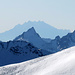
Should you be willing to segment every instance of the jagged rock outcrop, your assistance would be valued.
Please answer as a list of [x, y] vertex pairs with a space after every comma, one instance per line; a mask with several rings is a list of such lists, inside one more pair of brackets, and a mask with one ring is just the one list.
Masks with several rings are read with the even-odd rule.
[[29, 42], [18, 40], [20, 41], [12, 41], [4, 42], [0, 42], [0, 58], [1, 62], [0, 60], [0, 66], [6, 65], [10, 64], [17, 63], [25, 61], [36, 58], [42, 56], [50, 54], [50, 52], [40, 49], [37, 48], [30, 43]]

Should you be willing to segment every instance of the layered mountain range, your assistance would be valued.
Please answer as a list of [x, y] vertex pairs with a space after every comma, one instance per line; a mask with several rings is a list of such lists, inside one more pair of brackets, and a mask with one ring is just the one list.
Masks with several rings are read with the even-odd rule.
[[1, 58], [0, 66], [6, 65], [10, 64], [17, 63], [24, 61], [25, 61], [39, 57], [47, 55], [54, 53], [55, 53], [62, 50], [70, 47], [75, 46], [75, 31], [72, 33], [68, 33], [65, 37], [64, 35], [61, 39], [58, 35], [55, 39], [52, 40], [50, 39], [41, 38], [39, 34], [35, 31], [34, 27], [31, 28], [25, 32], [24, 32], [20, 35], [16, 37], [13, 41], [3, 42], [0, 41], [0, 60]]
[[[43, 38], [38, 34], [43, 31], [41, 30], [40, 32], [40, 29], [42, 28], [38, 28], [38, 26], [43, 24], [44, 26], [47, 25], [43, 22], [39, 22], [37, 27], [36, 25], [35, 27], [36, 23], [35, 21], [31, 26], [29, 25], [31, 24], [31, 22], [30, 22], [23, 24], [23, 27], [20, 25], [16, 26], [15, 28], [11, 30], [1, 34], [0, 37], [1, 38], [5, 40], [7, 40], [7, 37], [11, 39], [11, 38], [14, 40], [5, 42], [0, 41], [0, 75], [17, 75], [15, 74], [22, 75], [51, 75], [49, 74], [54, 75], [75, 75], [75, 66], [74, 68], [75, 60], [74, 62], [75, 58], [75, 47], [71, 47], [74, 46], [75, 46], [75, 31], [71, 33], [67, 33], [69, 34], [62, 36], [64, 37], [56, 36], [55, 39], [45, 38]], [[60, 32], [60, 33], [61, 34], [67, 31], [59, 30], [56, 29], [56, 31], [52, 30], [55, 28], [52, 28], [50, 33], [46, 32], [45, 28], [44, 27], [45, 32], [43, 32], [45, 36], [46, 35], [49, 35], [51, 33], [55, 35], [55, 34], [58, 35], [59, 33], [55, 33], [56, 32]], [[23, 30], [24, 28], [25, 26], [24, 25], [26, 25], [28, 29], [29, 27], [29, 26], [32, 27], [31, 28], [24, 32]], [[47, 26], [46, 30], [47, 28], [49, 31], [48, 27], [50, 26]], [[15, 38], [13, 37], [18, 36]], [[9, 66], [6, 66], [4, 65], [8, 65]], [[21, 28], [23, 29], [19, 30]], [[20, 64], [17, 64], [18, 62]], [[12, 65], [9, 65], [10, 63]], [[17, 28], [19, 27], [19, 29]], [[15, 62], [16, 64], [14, 64]], [[22, 32], [23, 31], [23, 34]], [[46, 55], [48, 56], [45, 56]], [[32, 59], [34, 60], [31, 60]]]
[[28, 31], [24, 32], [22, 32], [24, 33], [20, 35], [13, 40], [16, 41], [18, 40], [27, 41], [31, 43], [36, 47], [40, 49], [48, 50], [50, 45], [48, 44], [50, 43], [48, 43], [41, 38], [39, 34], [35, 31], [34, 27], [30, 28]]
[[36, 32], [33, 26], [32, 28], [31, 28], [26, 32], [25, 32], [14, 39], [15, 41], [18, 40], [28, 41], [34, 45], [36, 47], [42, 49], [44, 49], [53, 53], [56, 52], [57, 52], [64, 49], [74, 46], [75, 46], [75, 30], [73, 33], [69, 33], [61, 38], [59, 37], [61, 36], [56, 36], [55, 39], [51, 40], [49, 40], [51, 42], [48, 42], [48, 39], [47, 41], [45, 41], [46, 39], [45, 40], [41, 38], [39, 34], [37, 33]]
[[25, 22], [25, 23], [21, 25], [19, 24], [17, 25], [13, 28], [5, 32], [1, 33], [0, 34], [0, 40], [3, 41], [7, 41], [12, 40], [17, 36], [23, 33], [24, 32], [25, 32], [32, 27], [34, 27], [37, 33], [43, 38], [49, 38], [53, 39], [58, 35], [61, 37], [65, 35], [71, 31], [68, 30], [58, 29], [42, 21], [37, 21], [39, 22], [33, 21], [35, 22], [29, 21], [27, 22]]
[[57, 51], [65, 49], [70, 47], [75, 46], [75, 31], [72, 33], [68, 33], [65, 37], [64, 35], [61, 39], [58, 35], [54, 40], [51, 40], [50, 44], [51, 50], [57, 50]]

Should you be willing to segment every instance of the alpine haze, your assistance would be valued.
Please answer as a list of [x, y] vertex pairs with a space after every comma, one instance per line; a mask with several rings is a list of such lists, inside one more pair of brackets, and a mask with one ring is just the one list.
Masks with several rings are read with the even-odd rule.
[[32, 27], [34, 27], [37, 33], [43, 38], [49, 38], [53, 39], [54, 38], [58, 35], [61, 37], [65, 35], [71, 31], [67, 30], [58, 29], [42, 21], [37, 21], [39, 22], [34, 21], [34, 22], [29, 21], [27, 22], [26, 22], [22, 25], [19, 24], [17, 25], [12, 29], [11, 29], [8, 31], [1, 33], [0, 34], [0, 40], [3, 41], [7, 41], [12, 40], [17, 36], [21, 34], [26, 31]]
[[39, 57], [50, 54], [51, 53], [45, 50], [39, 49], [34, 46], [30, 43], [25, 41], [9, 41], [7, 42], [0, 42], [0, 58], [1, 62], [0, 60], [0, 66], [2, 66], [10, 64], [18, 63], [29, 60]]

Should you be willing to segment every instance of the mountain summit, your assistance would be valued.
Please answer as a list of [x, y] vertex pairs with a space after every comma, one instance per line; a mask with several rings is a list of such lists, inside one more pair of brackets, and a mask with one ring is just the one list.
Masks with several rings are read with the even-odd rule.
[[[32, 27], [34, 27], [37, 33], [43, 38], [49, 38], [53, 39], [54, 38], [58, 35], [61, 37], [65, 35], [71, 31], [67, 30], [58, 29], [42, 21], [37, 21], [39, 22], [34, 21], [34, 22], [29, 21], [27, 22], [23, 23], [25, 24], [19, 25], [21, 24], [16, 25], [13, 29], [10, 29], [10, 30], [3, 33], [0, 33], [0, 40], [5, 41], [13, 40], [15, 37], [23, 33], [24, 32], [25, 32]], [[33, 28], [32, 29], [33, 31]]]
[[34, 27], [31, 28], [27, 31], [29, 32], [36, 33], [35, 29], [34, 28]]
[[39, 36], [38, 32], [37, 34], [34, 28], [34, 27], [30, 28], [28, 31], [24, 32], [22, 32], [24, 33], [20, 35], [13, 40], [15, 41], [20, 40], [27, 41], [31, 43], [35, 46], [42, 49], [43, 47], [44, 44], [45, 46], [46, 42]]

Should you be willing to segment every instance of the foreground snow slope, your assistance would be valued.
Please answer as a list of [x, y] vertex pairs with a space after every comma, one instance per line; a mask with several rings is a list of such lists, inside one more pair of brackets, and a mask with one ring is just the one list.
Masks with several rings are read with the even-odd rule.
[[63, 51], [50, 55], [42, 57], [32, 60], [17, 64], [10, 65], [6, 66], [0, 67], [0, 75], [75, 75], [75, 47], [71, 47], [71, 48], [63, 50]]

